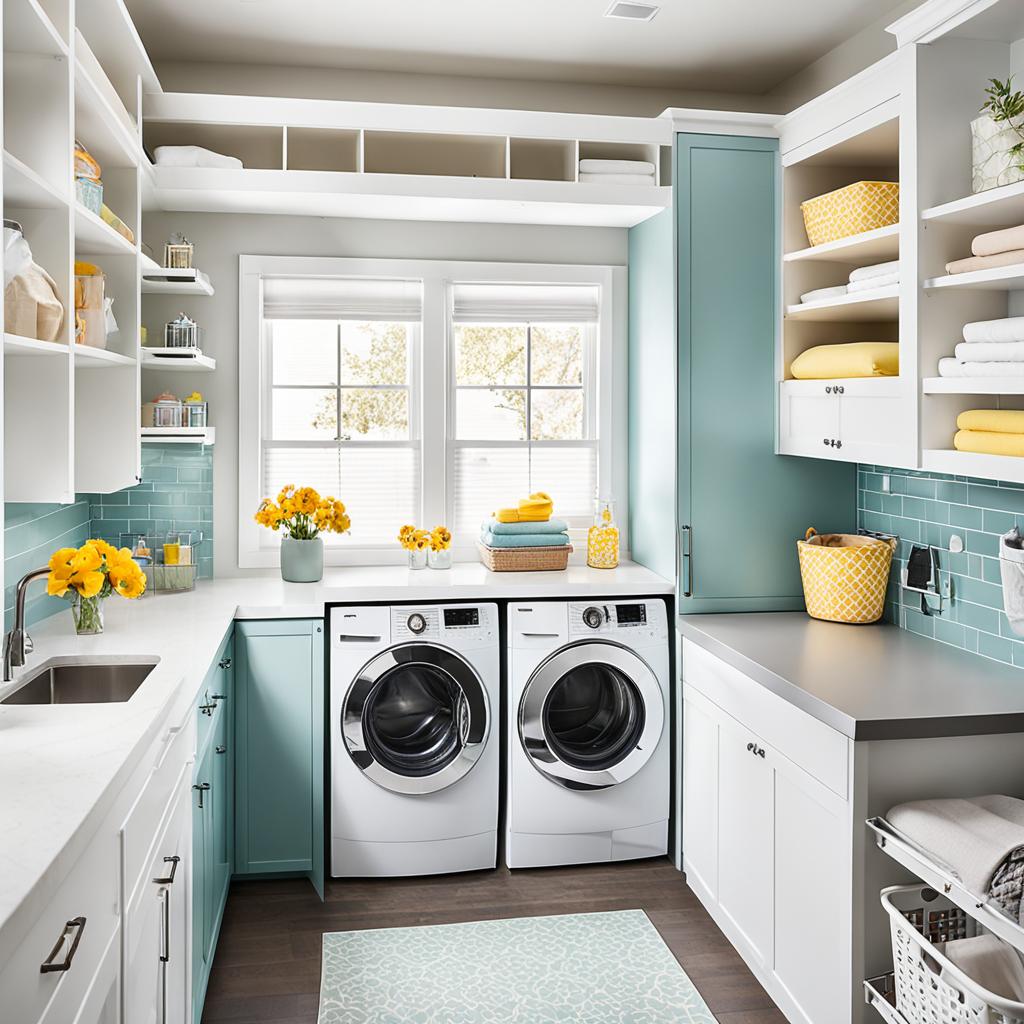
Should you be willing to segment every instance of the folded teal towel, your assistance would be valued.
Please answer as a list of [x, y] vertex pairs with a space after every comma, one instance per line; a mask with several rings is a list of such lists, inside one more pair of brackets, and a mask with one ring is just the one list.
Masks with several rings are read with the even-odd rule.
[[545, 522], [500, 523], [493, 518], [482, 523], [482, 530], [497, 535], [511, 535], [526, 534], [530, 535], [566, 533], [570, 527], [565, 521], [558, 519], [551, 519]]
[[495, 534], [485, 530], [481, 532], [481, 542], [488, 547], [497, 548], [544, 547], [554, 547], [565, 546], [569, 544], [569, 536], [563, 532], [552, 534]]

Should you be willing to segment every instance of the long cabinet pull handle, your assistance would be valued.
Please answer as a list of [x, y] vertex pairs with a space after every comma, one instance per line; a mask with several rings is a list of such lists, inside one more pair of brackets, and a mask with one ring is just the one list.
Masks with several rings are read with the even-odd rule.
[[[44, 962], [40, 965], [40, 973], [66, 972], [70, 969], [86, 925], [86, 919], [83, 915], [67, 921], [57, 942]], [[56, 962], [56, 958], [65, 944], [68, 937], [73, 931], [74, 935], [63, 961]]]
[[204, 809], [204, 793], [210, 790], [211, 786], [210, 783], [193, 784], [193, 789], [199, 792], [198, 809]]
[[163, 889], [160, 894], [161, 906], [161, 939], [159, 956], [159, 960], [163, 963], [169, 962], [170, 958], [170, 920], [169, 893], [167, 889]]
[[177, 869], [181, 859], [179, 855], [168, 857], [163, 857], [163, 863], [171, 865], [170, 871], [167, 876], [154, 878], [153, 882], [158, 885], [170, 885], [174, 883]]
[[693, 597], [693, 585], [692, 578], [693, 574], [692, 559], [692, 527], [686, 524], [679, 527], [683, 543], [681, 543], [681, 557], [684, 569], [683, 578], [683, 588], [682, 597], [687, 598]]

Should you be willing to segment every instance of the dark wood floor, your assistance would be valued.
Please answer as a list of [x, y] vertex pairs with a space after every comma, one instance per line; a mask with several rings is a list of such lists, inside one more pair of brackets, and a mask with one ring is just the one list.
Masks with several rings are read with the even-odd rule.
[[633, 909], [644, 909], [721, 1024], [786, 1024], [784, 1019], [667, 859], [635, 863], [511, 872], [506, 870], [426, 879], [331, 882], [323, 905], [304, 880], [233, 883], [211, 977], [203, 1023], [317, 1024], [322, 933], [332, 931], [435, 924], [527, 916]]

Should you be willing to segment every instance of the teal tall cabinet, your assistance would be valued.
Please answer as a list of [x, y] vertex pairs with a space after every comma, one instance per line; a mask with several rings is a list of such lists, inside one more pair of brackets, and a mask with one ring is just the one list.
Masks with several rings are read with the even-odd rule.
[[[855, 466], [776, 455], [776, 339], [779, 328], [780, 200], [778, 140], [684, 133], [677, 136], [674, 172], [674, 209], [630, 231], [630, 313], [631, 549], [635, 559], [677, 582], [679, 610], [685, 613], [800, 609], [803, 605], [795, 543], [809, 525], [828, 531], [853, 531], [856, 512]], [[663, 378], [671, 354], [675, 394], [667, 396]]]
[[235, 639], [236, 745], [235, 874], [241, 876], [283, 873], [307, 875], [322, 898], [324, 893], [324, 741], [323, 620], [276, 620], [237, 622]]

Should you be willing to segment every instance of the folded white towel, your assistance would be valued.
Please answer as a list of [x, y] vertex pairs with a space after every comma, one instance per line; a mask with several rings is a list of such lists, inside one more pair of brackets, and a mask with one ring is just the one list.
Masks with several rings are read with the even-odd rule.
[[899, 272], [849, 282], [848, 292], [852, 294], [874, 290], [888, 287], [899, 283]]
[[846, 285], [821, 288], [804, 293], [800, 297], [800, 303], [806, 303], [817, 302], [840, 298], [846, 295], [848, 290]]
[[580, 159], [579, 164], [579, 172], [593, 173], [636, 174], [653, 175], [656, 169], [654, 163], [636, 160], [600, 159]]
[[951, 357], [944, 357], [939, 360], [938, 371], [940, 376], [951, 378], [1024, 378], [1024, 364], [1017, 362], [997, 362], [964, 361]]
[[655, 178], [653, 173], [647, 175], [641, 174], [590, 173], [579, 173], [579, 182], [590, 183], [632, 185], [655, 185]]
[[886, 277], [894, 274], [898, 274], [899, 268], [899, 260], [895, 260], [856, 269], [851, 272], [849, 279], [851, 283], [873, 278]]
[[1008, 362], [1015, 363], [1024, 362], [1024, 342], [976, 342], [957, 344], [954, 351], [955, 357], [962, 362]]
[[[1016, 950], [992, 934], [980, 934], [973, 937], [949, 941], [940, 947], [940, 952], [980, 987], [1005, 999], [1019, 1001], [1024, 999], [1024, 963]], [[958, 990], [963, 984], [953, 976], [947, 978]], [[943, 969], [942, 976], [952, 975], [950, 971]]]
[[973, 322], [966, 324], [963, 329], [963, 340], [968, 343], [987, 342], [1007, 342], [1024, 341], [1024, 317], [1010, 317], [1001, 319]]
[[178, 167], [193, 167], [239, 169], [243, 168], [242, 161], [234, 157], [223, 155], [198, 146], [159, 146], [154, 151], [155, 164], [159, 166]]

